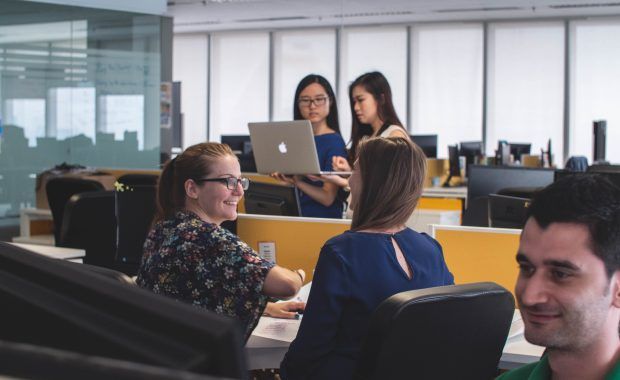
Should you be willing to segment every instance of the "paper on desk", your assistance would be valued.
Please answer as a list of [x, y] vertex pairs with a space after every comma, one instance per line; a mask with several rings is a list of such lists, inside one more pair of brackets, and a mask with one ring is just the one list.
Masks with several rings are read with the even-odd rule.
[[297, 300], [303, 302], [307, 302], [308, 300], [309, 295], [312, 283], [313, 282], [309, 282], [309, 283], [303, 286], [302, 287], [295, 298], [295, 300]]
[[283, 319], [267, 317], [260, 317], [258, 324], [251, 335], [288, 342], [292, 342], [295, 338], [299, 329], [300, 321], [296, 319]]
[[508, 337], [508, 339], [521, 335], [524, 331], [524, 326], [522, 318], [520, 312], [517, 310], [515, 310], [509, 332]]

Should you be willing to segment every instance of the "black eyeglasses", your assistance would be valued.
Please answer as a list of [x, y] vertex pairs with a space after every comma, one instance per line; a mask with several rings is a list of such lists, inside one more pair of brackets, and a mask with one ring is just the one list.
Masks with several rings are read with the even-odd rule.
[[250, 180], [247, 178], [243, 178], [227, 177], [225, 178], [221, 178], [199, 179], [195, 179], [194, 182], [218, 182], [226, 184], [227, 188], [230, 190], [235, 190], [240, 183], [243, 190], [247, 190], [249, 188]]
[[324, 97], [318, 97], [313, 99], [309, 98], [300, 98], [298, 101], [298, 105], [301, 107], [309, 107], [313, 103], [318, 107], [325, 105], [328, 98], [329, 97], [322, 96]]

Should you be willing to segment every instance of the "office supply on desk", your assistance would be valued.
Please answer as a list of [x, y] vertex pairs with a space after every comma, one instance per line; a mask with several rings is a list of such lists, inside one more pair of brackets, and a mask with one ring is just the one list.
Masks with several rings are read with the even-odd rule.
[[390, 297], [381, 303], [373, 314], [358, 362], [355, 379], [398, 379], [409, 378], [414, 370], [417, 379], [456, 379], [461, 378], [490, 379], [495, 376], [509, 330], [514, 311], [514, 300], [509, 291], [494, 283], [475, 283], [471, 284], [445, 286], [402, 292]]
[[301, 216], [301, 211], [299, 201], [299, 196], [297, 188], [293, 186], [255, 182], [250, 182], [249, 188], [245, 191], [244, 200], [245, 212], [249, 214], [271, 215], [290, 216]]
[[294, 120], [296, 121], [253, 123], [248, 123], [258, 173], [269, 173], [278, 172], [282, 174], [349, 174], [351, 172], [321, 171], [311, 124], [309, 120]]
[[243, 345], [243, 335], [237, 321], [206, 310], [198, 309], [137, 287], [123, 284], [94, 272], [81, 270], [78, 265], [44, 257], [6, 243], [0, 242], [0, 301], [3, 306], [0, 328], [0, 339], [70, 351], [90, 356], [96, 356], [226, 377], [246, 379], [247, 375]]

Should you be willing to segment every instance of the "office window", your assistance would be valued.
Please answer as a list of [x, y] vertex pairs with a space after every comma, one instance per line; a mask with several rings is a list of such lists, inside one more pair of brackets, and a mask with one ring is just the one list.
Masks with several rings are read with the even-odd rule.
[[402, 123], [407, 123], [407, 93], [406, 89], [407, 81], [407, 27], [387, 27], [344, 28], [341, 35], [341, 56], [340, 60], [341, 74], [339, 88], [339, 109], [342, 134], [345, 140], [349, 141], [351, 126], [351, 115], [348, 91], [350, 83], [362, 74], [372, 71], [379, 71], [383, 73], [389, 82], [392, 90], [393, 100], [397, 114]]
[[28, 147], [36, 147], [37, 143], [36, 138], [45, 136], [45, 109], [46, 103], [45, 99], [7, 99], [5, 102], [5, 118], [2, 122], [9, 125], [20, 125], [23, 129], [24, 136], [28, 141]]
[[620, 19], [609, 19], [605, 20], [592, 20], [576, 21], [571, 23], [571, 81], [572, 85], [571, 94], [571, 113], [569, 155], [582, 155], [587, 157], [591, 163], [593, 153], [592, 124], [593, 120], [603, 119], [607, 121], [606, 159], [614, 164], [620, 162], [620, 150], [613, 147], [613, 143], [620, 140], [620, 37]]
[[442, 24], [440, 25], [425, 25], [413, 27], [411, 38], [412, 59], [411, 76], [411, 118], [412, 124], [410, 129], [412, 134], [438, 134], [438, 157], [447, 157], [447, 145], [467, 141], [482, 140], [482, 100], [483, 78], [483, 29], [481, 24]]
[[291, 120], [293, 116], [293, 106], [295, 90], [300, 80], [307, 75], [312, 73], [324, 76], [336, 91], [335, 74], [336, 35], [334, 29], [315, 29], [311, 30], [274, 32], [273, 37], [274, 60], [273, 65], [274, 69], [273, 88], [273, 120]]
[[207, 140], [207, 95], [208, 81], [207, 77], [208, 65], [208, 39], [206, 33], [196, 35], [178, 35], [174, 37], [173, 62], [173, 80], [181, 82], [181, 111], [183, 115], [183, 132], [182, 142], [183, 148]]
[[552, 138], [552, 148], [556, 162], [562, 161], [564, 96], [564, 24], [560, 22], [533, 22], [529, 23], [497, 23], [488, 25], [488, 84], [487, 133], [486, 146], [487, 154], [491, 154], [497, 146], [498, 140], [532, 143], [532, 154], [540, 154], [540, 149], [546, 147], [548, 139]]
[[90, 139], [90, 144], [95, 144], [95, 87], [89, 87], [79, 88], [73, 87], [62, 87], [49, 89], [48, 102], [50, 109], [48, 116], [48, 128], [50, 132], [47, 136], [54, 137], [60, 140], [75, 136], [82, 135]]
[[144, 149], [144, 95], [104, 95], [99, 97], [98, 102], [99, 123], [97, 132], [113, 135], [113, 138], [120, 141], [124, 140], [126, 132], [135, 132], [137, 139], [139, 151]]
[[247, 122], [254, 122], [267, 121], [269, 116], [269, 35], [266, 31], [262, 33], [250, 32], [241, 32], [237, 33], [212, 34], [211, 77], [210, 108], [210, 122], [209, 141], [220, 141], [221, 134], [248, 134]]

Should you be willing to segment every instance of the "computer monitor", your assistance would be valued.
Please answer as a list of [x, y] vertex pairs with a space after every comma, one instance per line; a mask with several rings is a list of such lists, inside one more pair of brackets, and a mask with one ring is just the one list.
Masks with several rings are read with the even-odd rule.
[[299, 197], [296, 187], [292, 186], [257, 182], [251, 182], [249, 188], [245, 191], [244, 200], [246, 213], [253, 214], [291, 216], [301, 216]]
[[252, 147], [250, 137], [249, 135], [221, 135], [221, 143], [226, 144], [232, 149], [234, 154], [238, 157], [241, 169], [242, 172], [253, 173], [257, 171]]
[[483, 141], [471, 141], [469, 142], [461, 142], [459, 150], [459, 156], [464, 156], [466, 159], [466, 164], [469, 165], [476, 163], [476, 158], [483, 156]]
[[527, 188], [544, 187], [553, 182], [554, 176], [554, 170], [550, 169], [507, 166], [498, 166], [470, 165], [467, 187], [467, 193], [466, 208], [463, 214], [463, 225], [474, 226], [488, 226], [488, 200], [489, 194], [496, 194], [507, 188]]
[[427, 158], [437, 158], [437, 143], [438, 135], [410, 135], [411, 140], [420, 147], [423, 151]]
[[42, 256], [4, 242], [0, 242], [0, 303], [2, 307], [2, 322], [0, 326], [0, 340], [52, 348], [87, 355], [121, 360], [217, 376], [247, 379], [242, 326], [239, 321], [159, 295], [133, 285], [124, 284], [91, 271], [81, 270], [78, 265]]
[[593, 163], [601, 162], [605, 162], [606, 150], [606, 121], [604, 120], [593, 121]]
[[489, 222], [489, 227], [504, 228], [511, 228], [522, 229], [524, 226], [527, 219], [527, 210], [531, 202], [529, 198], [516, 197], [494, 194], [490, 194], [489, 197], [488, 216]]
[[495, 160], [496, 165], [505, 166], [510, 165], [510, 146], [506, 141], [502, 140], [498, 141], [498, 147], [495, 153], [496, 153]]
[[460, 168], [458, 150], [458, 145], [449, 145], [448, 148], [449, 173], [442, 187], [449, 187], [451, 178], [455, 176], [460, 177]]
[[510, 153], [513, 157], [515, 161], [517, 161], [522, 162], [521, 157], [524, 153], [529, 155], [531, 151], [531, 144], [529, 143], [509, 143], [510, 149]]

